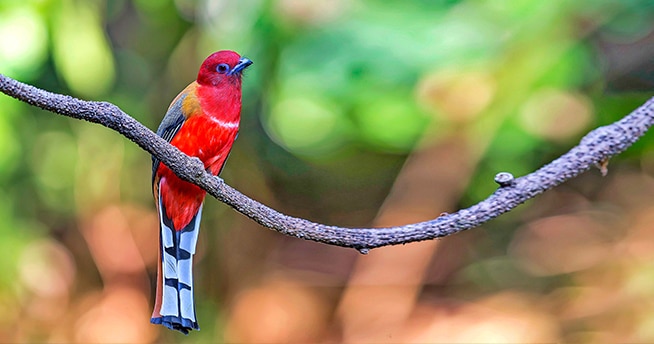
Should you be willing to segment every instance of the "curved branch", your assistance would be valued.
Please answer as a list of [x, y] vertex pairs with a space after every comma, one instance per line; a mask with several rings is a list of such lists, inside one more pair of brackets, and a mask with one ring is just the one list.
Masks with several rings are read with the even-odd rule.
[[649, 99], [646, 103], [618, 122], [593, 130], [584, 137], [579, 144], [557, 159], [536, 171], [520, 178], [498, 181], [502, 186], [486, 199], [471, 207], [424, 222], [387, 228], [346, 228], [321, 224], [280, 213], [244, 195], [228, 185], [220, 178], [207, 173], [199, 159], [187, 156], [111, 103], [80, 100], [69, 96], [51, 93], [17, 81], [0, 74], [0, 91], [10, 96], [30, 104], [55, 113], [100, 124], [120, 133], [163, 162], [180, 177], [203, 188], [210, 194], [263, 226], [293, 237], [339, 246], [355, 248], [364, 253], [373, 248], [439, 238], [478, 226], [512, 209], [529, 199], [574, 177], [624, 151], [642, 136], [654, 122], [654, 98]]

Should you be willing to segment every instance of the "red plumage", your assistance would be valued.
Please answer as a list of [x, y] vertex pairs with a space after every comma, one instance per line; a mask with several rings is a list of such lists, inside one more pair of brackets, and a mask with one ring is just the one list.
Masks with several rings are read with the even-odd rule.
[[[200, 159], [208, 171], [215, 175], [219, 174], [228, 156], [238, 132], [241, 107], [241, 72], [253, 62], [231, 51], [220, 51], [209, 56], [203, 63], [198, 74], [197, 80], [184, 89], [172, 102], [157, 132], [161, 136], [186, 154]], [[193, 293], [191, 266], [192, 255], [195, 251], [202, 205], [206, 192], [198, 187], [179, 178], [166, 166], [153, 157], [153, 189], [160, 220], [160, 240], [161, 244], [155, 307], [151, 321], [185, 333], [192, 329], [198, 329], [192, 297]]]

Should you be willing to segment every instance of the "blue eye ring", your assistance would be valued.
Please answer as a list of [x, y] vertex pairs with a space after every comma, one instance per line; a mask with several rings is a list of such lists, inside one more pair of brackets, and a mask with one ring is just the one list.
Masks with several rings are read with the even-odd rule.
[[221, 63], [216, 66], [216, 71], [221, 74], [225, 74], [225, 73], [229, 72], [230, 68], [230, 66], [229, 65], [225, 63]]

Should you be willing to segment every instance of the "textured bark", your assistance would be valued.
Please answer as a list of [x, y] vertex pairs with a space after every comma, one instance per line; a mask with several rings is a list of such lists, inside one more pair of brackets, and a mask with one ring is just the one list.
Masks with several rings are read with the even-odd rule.
[[244, 195], [228, 185], [220, 178], [207, 173], [199, 159], [187, 156], [111, 103], [87, 101], [45, 91], [17, 81], [0, 74], [0, 91], [10, 96], [30, 104], [55, 113], [100, 124], [120, 133], [163, 162], [180, 177], [203, 188], [210, 194], [263, 226], [294, 237], [338, 246], [355, 248], [364, 253], [373, 248], [433, 239], [446, 236], [476, 227], [514, 208], [525, 201], [574, 177], [595, 166], [600, 166], [611, 157], [626, 150], [646, 132], [654, 121], [654, 97], [619, 121], [592, 131], [582, 138], [580, 143], [562, 156], [534, 172], [509, 182], [502, 178], [502, 186], [486, 199], [471, 207], [424, 222], [385, 228], [347, 228], [320, 224], [280, 213]]

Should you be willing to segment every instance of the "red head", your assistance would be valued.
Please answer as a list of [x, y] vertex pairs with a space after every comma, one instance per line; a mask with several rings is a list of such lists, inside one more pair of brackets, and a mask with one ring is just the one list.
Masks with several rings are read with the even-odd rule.
[[252, 61], [232, 51], [224, 50], [213, 53], [208, 57], [207, 57], [200, 68], [197, 79], [198, 84], [209, 86], [221, 86], [227, 84], [235, 84], [240, 85], [242, 71], [250, 65], [252, 64]]

